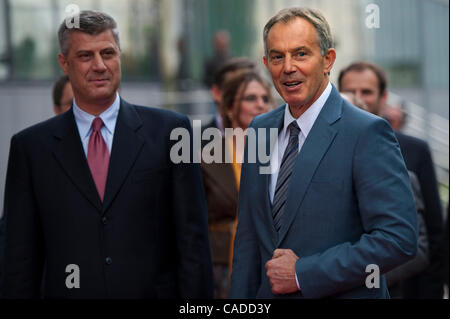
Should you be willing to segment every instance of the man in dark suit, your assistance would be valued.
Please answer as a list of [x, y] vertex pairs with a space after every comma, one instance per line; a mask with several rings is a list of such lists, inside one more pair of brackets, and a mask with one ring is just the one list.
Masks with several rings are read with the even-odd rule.
[[79, 28], [70, 29], [63, 21], [58, 33], [61, 51], [58, 58], [61, 67], [72, 83], [74, 98], [72, 110], [21, 132], [12, 137], [5, 192], [5, 260], [0, 289], [2, 296], [8, 298], [37, 298], [42, 284], [44, 297], [57, 298], [212, 298], [212, 271], [207, 228], [207, 215], [199, 165], [191, 164], [174, 164], [169, 156], [172, 143], [169, 138], [172, 128], [181, 127], [191, 130], [187, 117], [172, 112], [133, 105], [126, 102], [117, 93], [121, 77], [119, 37], [115, 21], [106, 14], [90, 11], [82, 11], [79, 16]]
[[[355, 107], [342, 98], [329, 80], [329, 75], [336, 57], [328, 24], [320, 12], [305, 8], [290, 8], [281, 11], [268, 21], [264, 29], [265, 54], [264, 62], [272, 77], [275, 87], [287, 104], [255, 118], [250, 127], [257, 131], [276, 127], [280, 132], [272, 150], [270, 175], [261, 170], [265, 164], [258, 160], [254, 163], [247, 161], [249, 150], [256, 148], [248, 145], [242, 170], [239, 198], [238, 226], [235, 244], [230, 297], [235, 298], [389, 298], [384, 273], [411, 259], [417, 251], [417, 216], [408, 174], [394, 135], [387, 122]], [[267, 146], [271, 144], [266, 131]], [[258, 141], [257, 148], [265, 143]]]
[[[443, 291], [442, 266], [442, 259], [440, 247], [443, 227], [441, 205], [436, 176], [430, 150], [428, 144], [422, 140], [397, 131], [395, 132], [407, 169], [415, 173], [420, 185], [424, 206], [424, 219], [428, 236], [430, 265], [419, 274], [406, 280], [403, 284], [403, 297], [408, 298], [442, 298]], [[339, 91], [352, 93], [363, 100], [371, 113], [382, 117], [387, 98], [387, 81], [383, 70], [375, 64], [364, 62], [355, 62], [341, 71], [339, 77]]]

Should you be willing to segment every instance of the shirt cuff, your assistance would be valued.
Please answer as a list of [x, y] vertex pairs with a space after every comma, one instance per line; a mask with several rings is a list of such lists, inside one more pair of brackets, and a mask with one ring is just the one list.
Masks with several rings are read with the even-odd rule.
[[295, 277], [297, 286], [299, 290], [300, 292], [301, 290], [298, 280], [297, 275], [295, 272]]

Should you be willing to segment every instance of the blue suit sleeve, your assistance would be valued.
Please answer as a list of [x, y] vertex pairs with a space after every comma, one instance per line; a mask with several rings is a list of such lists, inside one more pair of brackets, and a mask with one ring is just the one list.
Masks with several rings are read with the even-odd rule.
[[408, 175], [396, 138], [386, 121], [377, 119], [370, 124], [360, 135], [354, 150], [353, 161], [353, 188], [356, 195], [361, 222], [364, 232], [360, 239], [354, 243], [345, 242], [313, 255], [299, 259], [296, 264], [296, 271], [303, 296], [307, 298], [319, 298], [336, 294], [364, 285], [367, 275], [366, 268], [370, 263], [378, 266], [382, 274], [409, 260], [415, 256], [417, 249], [417, 215]]

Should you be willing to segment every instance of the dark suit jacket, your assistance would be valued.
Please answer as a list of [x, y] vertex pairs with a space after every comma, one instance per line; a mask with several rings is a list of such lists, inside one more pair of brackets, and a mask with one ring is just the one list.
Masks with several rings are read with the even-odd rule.
[[442, 255], [440, 247], [443, 231], [443, 224], [442, 211], [436, 176], [429, 147], [426, 142], [417, 138], [406, 135], [400, 132], [396, 132], [396, 136], [398, 140], [407, 169], [415, 173], [418, 178], [423, 197], [424, 207], [424, 218], [427, 229], [430, 254], [430, 264], [423, 272], [409, 279], [404, 286], [404, 294], [406, 298], [441, 298], [443, 293], [442, 262]]
[[3, 255], [4, 245], [4, 221], [3, 214], [2, 217], [0, 219], [0, 279], [2, 276]]
[[442, 242], [443, 260], [443, 269], [444, 283], [449, 286], [449, 247], [450, 243], [449, 238], [449, 206], [447, 206], [447, 215], [445, 225], [443, 238]]
[[404, 280], [409, 278], [423, 271], [429, 264], [429, 251], [428, 236], [423, 216], [424, 211], [423, 198], [419, 182], [414, 172], [408, 171], [415, 200], [417, 213], [418, 213], [418, 248], [416, 256], [411, 260], [399, 266], [385, 274], [391, 297], [396, 298], [403, 298], [402, 285], [404, 284]]
[[[71, 111], [22, 131], [12, 137], [5, 192], [5, 235], [6, 239], [4, 275], [1, 282], [1, 294], [8, 298], [21, 298], [38, 297], [40, 286], [43, 280], [44, 298], [212, 298], [212, 270], [207, 229], [207, 215], [199, 164], [174, 164], [170, 159], [170, 147], [176, 142], [169, 139], [171, 129], [182, 126], [191, 132], [189, 120], [184, 116], [172, 112], [129, 104], [122, 99], [114, 135], [104, 202], [100, 200], [91, 176], [73, 115]], [[77, 264], [80, 270], [80, 288], [68, 289], [64, 283], [68, 274], [65, 270], [68, 264]]]
[[[297, 158], [290, 180], [280, 231], [275, 231], [269, 196], [269, 175], [260, 173], [259, 168], [268, 164], [243, 162], [239, 198], [238, 226], [235, 242], [230, 298], [389, 298], [384, 273], [411, 259], [417, 252], [417, 215], [408, 174], [392, 129], [386, 121], [357, 108], [342, 99], [334, 87], [307, 137]], [[282, 296], [273, 294], [265, 268], [266, 262], [271, 259], [276, 248], [291, 249], [299, 258], [295, 266], [301, 292]], [[282, 128], [285, 106], [281, 106], [275, 110], [255, 118], [250, 126], [256, 130], [260, 128]], [[367, 265], [377, 265], [381, 274], [378, 288], [366, 287]], [[268, 131], [266, 133], [266, 145], [270, 144]], [[265, 141], [258, 141], [257, 148], [263, 146]]]

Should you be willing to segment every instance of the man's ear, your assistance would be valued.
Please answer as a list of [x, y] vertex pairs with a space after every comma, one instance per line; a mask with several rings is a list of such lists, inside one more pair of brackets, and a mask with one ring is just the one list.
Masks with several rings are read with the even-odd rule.
[[336, 53], [335, 49], [331, 48], [330, 48], [324, 57], [324, 72], [325, 74], [329, 74], [333, 66], [336, 59]]
[[263, 60], [264, 64], [268, 70], [268, 61], [266, 57], [267, 56], [263, 56]]
[[59, 53], [58, 56], [58, 62], [64, 74], [67, 75], [68, 63], [66, 57], [61, 53]]

